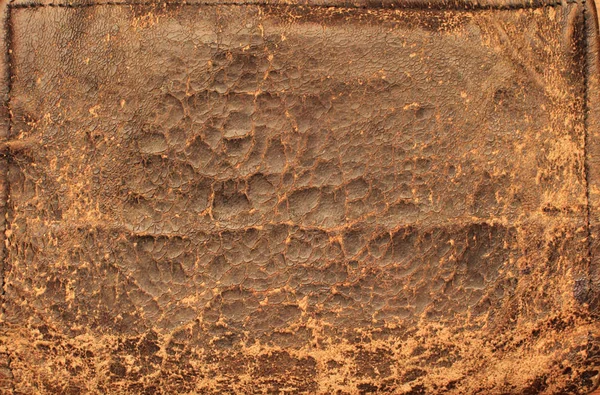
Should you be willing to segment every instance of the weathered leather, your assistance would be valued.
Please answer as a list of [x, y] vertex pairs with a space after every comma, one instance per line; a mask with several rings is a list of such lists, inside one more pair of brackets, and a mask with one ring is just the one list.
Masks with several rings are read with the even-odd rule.
[[258, 2], [162, 4], [28, 2], [2, 4], [6, 20], [0, 43], [7, 50], [1, 94], [6, 102], [0, 121], [3, 147], [0, 209], [5, 213], [1, 339], [0, 387], [7, 393], [264, 393], [531, 394], [586, 393], [598, 384], [599, 349], [597, 312], [599, 188], [597, 30], [594, 4], [542, 2], [338, 2], [278, 3]]

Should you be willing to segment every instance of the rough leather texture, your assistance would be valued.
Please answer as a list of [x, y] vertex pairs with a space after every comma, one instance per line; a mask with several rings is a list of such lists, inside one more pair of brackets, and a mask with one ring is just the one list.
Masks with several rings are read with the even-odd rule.
[[0, 42], [6, 49], [0, 93], [6, 104], [1, 110], [0, 209], [3, 214], [2, 314], [0, 324], [0, 389], [5, 393], [109, 393], [534, 394], [587, 393], [597, 385], [600, 348], [598, 328], [600, 165], [596, 12], [594, 3], [406, 2], [229, 3], [158, 4], [31, 2], [20, 0], [0, 6], [6, 20]]

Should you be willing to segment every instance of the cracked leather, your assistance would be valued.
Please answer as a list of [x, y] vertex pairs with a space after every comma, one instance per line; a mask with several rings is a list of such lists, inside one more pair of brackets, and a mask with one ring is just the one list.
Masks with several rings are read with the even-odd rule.
[[221, 3], [156, 4], [35, 2], [1, 3], [5, 22], [0, 42], [7, 50], [0, 71], [6, 76], [0, 94], [7, 104], [0, 110], [2, 225], [2, 314], [0, 324], [0, 390], [6, 393], [259, 393], [532, 394], [585, 393], [597, 385], [600, 354], [597, 319], [599, 186], [597, 34], [595, 4], [535, 2], [394, 2]]

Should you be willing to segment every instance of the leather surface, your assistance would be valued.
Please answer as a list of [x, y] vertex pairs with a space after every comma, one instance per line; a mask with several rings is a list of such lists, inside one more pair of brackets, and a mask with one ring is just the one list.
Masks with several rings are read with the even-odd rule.
[[420, 4], [364, 3], [151, 5], [15, 2], [6, 8], [6, 68], [2, 208], [6, 212], [0, 352], [8, 361], [0, 367], [0, 388], [9, 393], [487, 393], [491, 394], [588, 393], [598, 380], [597, 303], [597, 215], [596, 29], [594, 4], [433, 3], [434, 11]]

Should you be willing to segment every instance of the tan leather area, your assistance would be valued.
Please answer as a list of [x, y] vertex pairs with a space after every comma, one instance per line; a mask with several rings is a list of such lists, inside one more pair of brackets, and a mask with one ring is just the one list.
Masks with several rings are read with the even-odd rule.
[[8, 361], [0, 367], [0, 384], [7, 393], [250, 393], [538, 394], [586, 393], [596, 385], [598, 377], [595, 160], [595, 97], [596, 37], [590, 4], [444, 3], [408, 3], [396, 10], [394, 3], [226, 4], [25, 3], [19, 0], [6, 8], [7, 77], [2, 190], [6, 215], [0, 352]]

